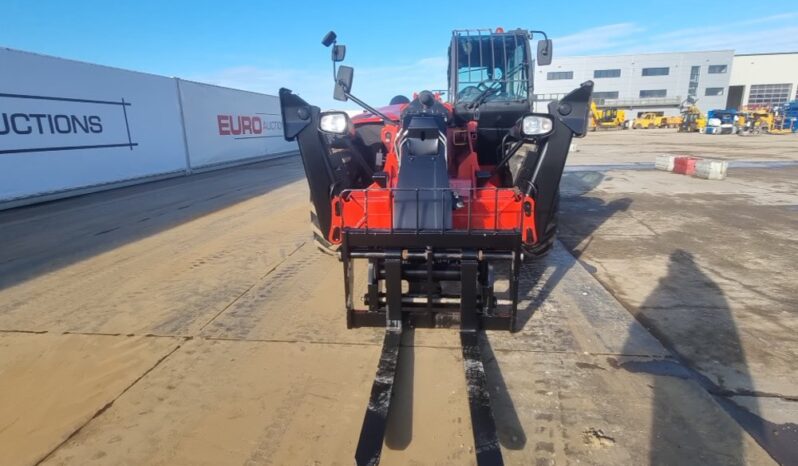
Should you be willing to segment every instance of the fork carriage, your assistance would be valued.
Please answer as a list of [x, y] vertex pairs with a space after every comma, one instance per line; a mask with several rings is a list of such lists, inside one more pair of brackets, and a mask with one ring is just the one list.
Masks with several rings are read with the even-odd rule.
[[[387, 321], [400, 321], [412, 327], [460, 327], [477, 329], [514, 330], [518, 295], [517, 284], [522, 255], [521, 242], [535, 243], [534, 200], [512, 189], [490, 188], [442, 188], [436, 189], [408, 188], [402, 189], [382, 188], [370, 190], [346, 190], [333, 200], [330, 240], [341, 243], [340, 256], [343, 260], [348, 327], [385, 326]], [[367, 260], [367, 290], [363, 298], [365, 309], [355, 307], [353, 262], [357, 259]], [[509, 299], [498, 299], [494, 292], [495, 271], [493, 262], [509, 263]]]

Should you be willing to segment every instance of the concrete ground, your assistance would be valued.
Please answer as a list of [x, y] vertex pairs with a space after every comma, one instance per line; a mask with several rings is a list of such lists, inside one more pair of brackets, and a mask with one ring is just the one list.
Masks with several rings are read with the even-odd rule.
[[[707, 389], [745, 408], [743, 424], [782, 461], [798, 463], [798, 388], [798, 289], [794, 283], [798, 273], [798, 240], [795, 236], [798, 219], [798, 140], [794, 136], [720, 137], [660, 130], [592, 133], [573, 159], [563, 183], [562, 223], [560, 238], [569, 250], [626, 308], [682, 362], [706, 378]], [[661, 153], [694, 155], [729, 161], [732, 167], [725, 181], [710, 181], [635, 167], [641, 158], [647, 161]], [[600, 166], [616, 164], [606, 170]]]
[[[0, 464], [350, 464], [380, 351], [381, 333], [378, 329], [345, 330], [340, 263], [315, 251], [308, 237], [306, 188], [300, 163], [285, 159], [3, 212], [0, 216]], [[798, 457], [780, 439], [790, 439], [798, 416], [795, 406], [795, 289], [796, 165], [731, 169], [728, 180], [717, 182], [652, 171], [648, 165], [659, 152], [688, 152], [743, 161], [789, 161], [798, 157], [798, 138], [685, 135], [654, 130], [592, 134], [577, 143], [562, 187], [561, 244], [543, 263], [526, 265], [522, 273], [521, 333], [489, 332], [482, 344], [502, 449], [507, 464], [774, 464], [773, 455], [786, 464]], [[456, 331], [418, 330], [406, 332], [382, 464], [474, 464], [473, 448], [461, 356]]]

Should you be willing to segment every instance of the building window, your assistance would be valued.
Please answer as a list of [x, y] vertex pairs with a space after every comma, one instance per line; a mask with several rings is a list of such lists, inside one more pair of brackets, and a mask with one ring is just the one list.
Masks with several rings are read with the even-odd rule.
[[599, 101], [607, 99], [618, 99], [619, 97], [619, 92], [617, 91], [607, 91], [605, 92], [593, 92], [592, 96], [595, 100], [599, 100]]
[[669, 75], [669, 67], [658, 67], [654, 68], [642, 68], [642, 76], [664, 76]]
[[713, 74], [727, 73], [727, 65], [709, 65], [708, 69], [708, 73]]
[[533, 94], [533, 101], [546, 102], [554, 100], [560, 100], [566, 96], [566, 93], [551, 93], [547, 94]]
[[573, 72], [571, 71], [565, 71], [561, 72], [548, 72], [547, 75], [547, 80], [560, 80], [573, 79]]
[[697, 92], [700, 74], [700, 66], [692, 66], [691, 69], [689, 84], [688, 89], [688, 96], [694, 98], [697, 96]]
[[753, 85], [750, 87], [750, 91], [748, 101], [748, 106], [769, 106], [782, 104], [787, 102], [791, 93], [791, 84], [787, 83], [783, 84], [773, 84]]
[[594, 70], [593, 77], [596, 78], [616, 78], [621, 76], [621, 69], [607, 69], [605, 70]]
[[705, 91], [705, 96], [720, 96], [724, 95], [724, 88], [720, 87], [715, 87], [711, 88], [706, 88]]
[[639, 98], [661, 98], [667, 96], [667, 91], [664, 89], [657, 90], [641, 90], [639, 94]]

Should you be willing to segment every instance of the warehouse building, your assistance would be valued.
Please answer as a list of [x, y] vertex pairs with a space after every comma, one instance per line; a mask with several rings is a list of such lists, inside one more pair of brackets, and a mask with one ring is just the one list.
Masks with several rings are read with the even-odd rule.
[[696, 99], [702, 108], [725, 108], [734, 54], [733, 50], [638, 54], [630, 55], [569, 57], [556, 57], [551, 65], [535, 68], [535, 87], [536, 99], [541, 103], [560, 98], [588, 79], [594, 81], [594, 99], [597, 105], [625, 108], [634, 116], [643, 112], [656, 112], [666, 115], [677, 115], [683, 101], [689, 97]]
[[727, 107], [734, 108], [763, 106], [768, 107], [785, 103], [791, 100], [798, 100], [798, 52], [785, 53], [741, 54], [734, 57], [728, 94]]

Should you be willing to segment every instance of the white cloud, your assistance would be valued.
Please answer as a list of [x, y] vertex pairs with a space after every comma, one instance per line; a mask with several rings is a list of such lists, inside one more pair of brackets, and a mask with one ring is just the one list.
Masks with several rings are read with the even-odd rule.
[[733, 49], [738, 53], [750, 53], [798, 50], [798, 26], [794, 26], [798, 18], [798, 11], [782, 14], [753, 18], [726, 24], [696, 28], [684, 28], [665, 31], [650, 30], [634, 23], [620, 23], [592, 28], [554, 39], [555, 47], [555, 56], [612, 54], [721, 49]]
[[299, 94], [311, 103], [321, 100], [331, 100], [333, 84], [331, 67], [325, 70], [317, 69], [265, 68], [247, 65], [243, 65], [211, 72], [188, 76], [187, 79], [228, 87], [276, 95], [281, 87], [286, 87]]
[[[722, 49], [733, 49], [739, 53], [786, 51], [798, 51], [798, 11], [755, 18], [714, 26], [665, 30], [650, 30], [636, 23], [626, 22], [594, 27], [554, 39], [555, 61], [557, 56], [614, 54]], [[322, 61], [312, 68], [274, 67], [270, 68], [245, 65], [193, 75], [189, 79], [235, 88], [271, 94], [276, 94], [280, 87], [288, 87], [307, 101], [322, 108], [355, 109], [359, 107], [350, 102], [337, 102], [332, 99], [333, 85], [332, 66]], [[353, 94], [374, 106], [386, 105], [394, 95], [403, 94], [412, 97], [413, 92], [446, 88], [447, 60], [445, 56], [435, 56], [408, 63], [387, 66], [365, 67], [350, 63], [355, 68]]]
[[554, 39], [554, 52], [555, 56], [581, 55], [626, 47], [636, 43], [635, 37], [645, 32], [643, 28], [633, 23], [618, 23], [588, 29]]
[[[188, 79], [229, 87], [276, 95], [280, 87], [286, 87], [300, 95], [307, 101], [322, 108], [352, 109], [358, 107], [350, 102], [338, 102], [332, 99], [333, 88], [332, 65], [323, 69], [267, 68], [251, 66], [242, 66], [191, 76]], [[446, 73], [448, 60], [444, 57], [428, 57], [409, 64], [380, 67], [359, 67], [353, 64], [355, 68], [353, 87], [353, 94], [367, 103], [379, 107], [387, 104], [394, 95], [401, 94], [411, 97], [413, 93], [423, 90], [443, 89], [447, 88]]]

